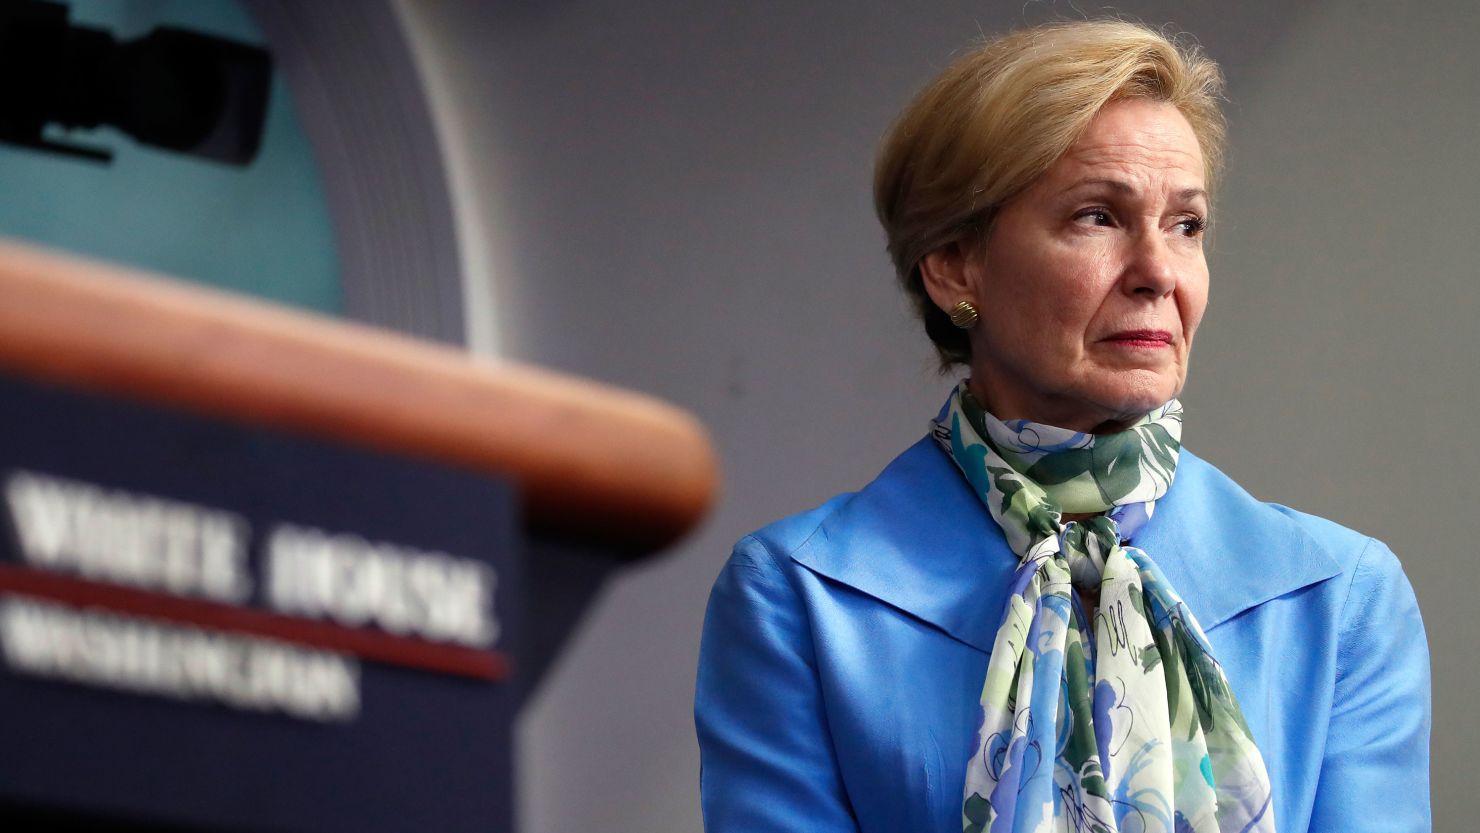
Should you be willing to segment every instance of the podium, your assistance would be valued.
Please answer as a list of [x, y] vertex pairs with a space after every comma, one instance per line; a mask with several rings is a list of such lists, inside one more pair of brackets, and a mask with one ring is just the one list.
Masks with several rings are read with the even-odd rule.
[[512, 724], [518, 710], [609, 573], [669, 545], [700, 519], [714, 497], [717, 465], [708, 438], [693, 417], [649, 397], [528, 367], [476, 360], [458, 350], [56, 254], [0, 243], [0, 750], [0, 823], [16, 829], [232, 831], [242, 833], [514, 830]]

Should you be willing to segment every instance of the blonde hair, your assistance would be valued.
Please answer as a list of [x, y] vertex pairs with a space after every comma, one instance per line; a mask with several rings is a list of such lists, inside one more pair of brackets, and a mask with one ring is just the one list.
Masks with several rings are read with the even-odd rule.
[[1176, 42], [1143, 25], [1116, 19], [1053, 23], [1016, 31], [986, 42], [953, 62], [908, 105], [886, 137], [875, 164], [874, 206], [888, 238], [888, 250], [900, 280], [913, 301], [945, 366], [971, 360], [966, 332], [955, 327], [924, 291], [919, 261], [932, 250], [986, 232], [998, 208], [1025, 189], [1067, 152], [1106, 103], [1131, 97], [1172, 103], [1189, 122], [1201, 146], [1210, 196], [1221, 166], [1225, 126], [1218, 104], [1223, 87], [1220, 69], [1195, 46]]

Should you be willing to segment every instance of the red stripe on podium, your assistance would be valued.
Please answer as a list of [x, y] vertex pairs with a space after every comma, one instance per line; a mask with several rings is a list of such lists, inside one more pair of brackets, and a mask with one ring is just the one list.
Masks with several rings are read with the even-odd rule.
[[491, 681], [507, 679], [511, 670], [508, 657], [500, 652], [432, 642], [418, 638], [397, 636], [373, 629], [359, 629], [209, 601], [192, 599], [62, 575], [17, 565], [0, 565], [0, 593], [16, 594], [111, 612], [201, 627], [212, 630], [273, 639], [292, 644], [354, 655], [369, 661]]

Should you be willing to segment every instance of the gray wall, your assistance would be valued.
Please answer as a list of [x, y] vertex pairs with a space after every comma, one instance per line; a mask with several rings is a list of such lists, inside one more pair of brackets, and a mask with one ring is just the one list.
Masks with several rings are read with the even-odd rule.
[[[525, 833], [594, 829], [674, 831], [698, 829], [697, 754], [691, 723], [693, 669], [706, 593], [734, 538], [753, 527], [863, 483], [917, 435], [947, 389], [893, 286], [867, 196], [874, 144], [908, 96], [976, 33], [1072, 11], [1070, 6], [940, 2], [923, 11], [875, 3], [690, 4], [678, 0], [403, 4], [463, 196], [484, 226], [463, 243], [486, 300], [483, 349], [649, 391], [693, 409], [710, 425], [726, 464], [725, 496], [706, 526], [672, 552], [611, 584], [521, 723], [521, 807]], [[1262, 497], [1319, 513], [1386, 539], [1404, 559], [1428, 619], [1437, 685], [1434, 776], [1437, 829], [1460, 829], [1469, 780], [1462, 750], [1480, 744], [1480, 725], [1461, 710], [1475, 684], [1479, 521], [1473, 507], [1480, 446], [1465, 434], [1476, 407], [1480, 237], [1473, 228], [1480, 173], [1475, 157], [1480, 19], [1467, 1], [1447, 0], [1403, 9], [1376, 3], [1310, 3], [1297, 13], [1268, 0], [1189, 11], [1164, 2], [1123, 2], [1120, 11], [1194, 32], [1230, 75], [1231, 165], [1213, 243], [1213, 298], [1187, 395], [1189, 444]]]

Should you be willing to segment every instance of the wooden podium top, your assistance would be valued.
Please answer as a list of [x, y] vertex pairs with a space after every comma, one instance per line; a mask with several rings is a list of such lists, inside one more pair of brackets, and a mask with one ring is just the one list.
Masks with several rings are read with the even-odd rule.
[[126, 269], [0, 242], [0, 371], [233, 421], [264, 426], [509, 476], [520, 486], [527, 526], [535, 536], [590, 543], [633, 556], [668, 545], [700, 520], [715, 496], [718, 464], [709, 438], [694, 416], [642, 394], [512, 363], [477, 359], [459, 350], [359, 324], [318, 316]]

